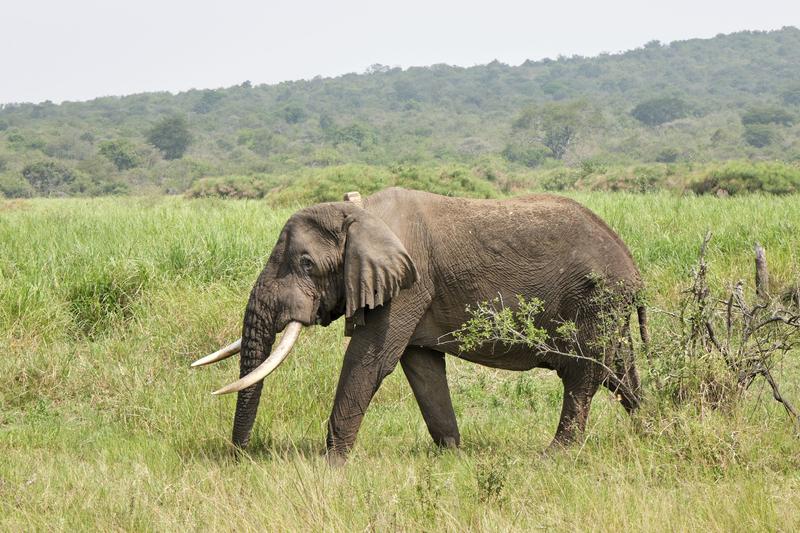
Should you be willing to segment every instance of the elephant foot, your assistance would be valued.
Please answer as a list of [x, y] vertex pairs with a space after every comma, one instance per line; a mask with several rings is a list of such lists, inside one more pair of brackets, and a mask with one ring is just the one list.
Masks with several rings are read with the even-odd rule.
[[345, 466], [347, 459], [347, 454], [331, 450], [326, 451], [326, 460], [329, 467], [334, 468], [339, 468]]
[[439, 437], [433, 440], [438, 448], [444, 450], [455, 450], [459, 448], [460, 444], [460, 437], [457, 436], [453, 437], [447, 436], [449, 437]]
[[564, 442], [558, 439], [554, 439], [540, 454], [542, 459], [549, 459], [561, 454], [569, 448], [571, 443], [569, 442]]

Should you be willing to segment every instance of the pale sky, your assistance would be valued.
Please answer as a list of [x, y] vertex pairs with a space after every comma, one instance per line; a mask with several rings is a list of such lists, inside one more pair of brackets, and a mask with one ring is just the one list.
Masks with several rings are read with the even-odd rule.
[[398, 0], [387, 2], [376, 0], [281, 1], [267, 0], [188, 1], [157, 0], [0, 0], [0, 103], [77, 100], [150, 91], [224, 87], [250, 80], [255, 84], [361, 72], [374, 63], [405, 67], [444, 63], [470, 67], [496, 59], [515, 66], [529, 59], [577, 54], [588, 55], [632, 49], [654, 39], [666, 42], [744, 30], [767, 30], [800, 25], [800, 0], [641, 0], [547, 1]]

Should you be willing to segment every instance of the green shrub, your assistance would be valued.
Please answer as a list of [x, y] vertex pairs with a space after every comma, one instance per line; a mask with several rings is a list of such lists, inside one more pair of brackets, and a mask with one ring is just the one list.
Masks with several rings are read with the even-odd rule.
[[115, 140], [111, 141], [103, 141], [99, 147], [99, 153], [105, 157], [115, 165], [119, 171], [135, 168], [141, 163], [141, 158], [129, 141], [125, 140]]
[[561, 191], [570, 190], [576, 188], [578, 181], [582, 178], [581, 173], [573, 169], [565, 168], [559, 168], [545, 175], [540, 183], [543, 189], [547, 191]]
[[532, 168], [540, 166], [552, 152], [543, 146], [539, 146], [526, 143], [508, 143], [501, 154], [507, 161], [521, 164], [527, 167]]
[[68, 193], [70, 185], [75, 181], [76, 177], [75, 171], [61, 164], [51, 161], [40, 161], [26, 165], [22, 170], [21, 174], [39, 196], [56, 195]]
[[766, 124], [758, 124], [755, 123], [746, 125], [743, 135], [744, 140], [750, 145], [757, 148], [763, 148], [777, 141], [780, 137], [779, 133], [773, 126]]
[[675, 148], [666, 148], [659, 151], [655, 158], [655, 162], [666, 163], [672, 163], [676, 161], [680, 155], [679, 151]]
[[791, 126], [794, 121], [794, 116], [786, 110], [778, 107], [769, 106], [765, 107], [752, 108], [741, 116], [741, 121], [744, 125], [759, 124], [777, 124], [785, 126]]
[[217, 197], [221, 198], [242, 199], [259, 199], [264, 197], [272, 187], [269, 183], [262, 178], [251, 176], [224, 176], [222, 177], [213, 177], [203, 178], [194, 182], [189, 190], [185, 193], [187, 197], [192, 198]]
[[715, 193], [718, 191], [723, 190], [732, 195], [745, 193], [760, 192], [775, 194], [790, 194], [800, 191], [800, 167], [783, 163], [765, 162], [753, 163], [749, 162], [731, 162], [720, 168], [711, 170], [704, 179], [691, 185], [692, 190], [699, 194]]
[[656, 126], [682, 118], [689, 114], [690, 109], [687, 103], [680, 98], [676, 97], [660, 97], [647, 100], [640, 103], [631, 111], [631, 115], [641, 122], [649, 126]]
[[666, 169], [661, 165], [650, 165], [646, 166], [639, 166], [632, 168], [624, 168], [611, 170], [589, 182], [586, 188], [593, 190], [619, 192], [625, 192], [646, 193], [655, 192], [663, 187], [666, 174]]
[[[29, 185], [34, 195], [45, 196], [66, 196], [70, 195], [85, 196], [119, 195], [128, 193], [129, 185], [118, 177], [105, 177], [89, 176], [78, 171], [52, 161], [41, 161], [27, 165], [23, 168], [21, 173]], [[25, 188], [21, 189], [12, 182], [11, 187], [25, 195]]]
[[288, 206], [299, 206], [331, 201], [340, 201], [344, 192], [357, 191], [366, 196], [385, 188], [394, 186], [427, 191], [449, 196], [460, 196], [485, 198], [497, 196], [496, 188], [488, 181], [471, 170], [463, 167], [425, 168], [403, 165], [388, 168], [357, 165], [343, 165], [323, 168], [308, 169], [291, 175], [244, 177], [236, 176], [210, 177], [197, 180], [185, 194], [190, 198], [212, 197], [231, 198], [264, 198], [273, 205]]
[[290, 104], [282, 109], [281, 114], [284, 120], [289, 124], [297, 124], [304, 121], [307, 117], [307, 113], [305, 109], [298, 105]]
[[265, 157], [269, 156], [274, 147], [274, 137], [271, 130], [264, 128], [258, 129], [247, 129], [239, 130], [237, 137], [237, 145], [246, 147], [257, 154]]
[[29, 183], [20, 176], [11, 174], [0, 174], [0, 194], [7, 198], [24, 198], [33, 196], [35, 192]]

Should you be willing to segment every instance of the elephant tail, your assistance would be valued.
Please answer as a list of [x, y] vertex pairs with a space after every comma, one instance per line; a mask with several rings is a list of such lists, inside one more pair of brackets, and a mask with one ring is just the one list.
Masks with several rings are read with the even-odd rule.
[[646, 350], [648, 349], [650, 342], [650, 338], [649, 333], [647, 327], [647, 318], [646, 309], [643, 304], [642, 305], [637, 306], [637, 312], [640, 335], [641, 340]]

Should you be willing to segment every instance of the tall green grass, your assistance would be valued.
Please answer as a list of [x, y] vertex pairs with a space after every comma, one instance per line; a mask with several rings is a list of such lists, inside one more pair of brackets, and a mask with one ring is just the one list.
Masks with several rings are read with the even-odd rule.
[[[0, 203], [0, 340], [5, 348], [0, 369], [0, 530], [105, 529], [432, 530], [629, 529], [794, 530], [800, 526], [800, 445], [779, 406], [759, 387], [725, 413], [647, 404], [641, 417], [630, 419], [604, 392], [596, 396], [585, 444], [545, 459], [540, 454], [553, 435], [562, 397], [558, 380], [548, 371], [516, 373], [493, 370], [448, 358], [448, 372], [464, 445], [458, 453], [434, 450], [405, 379], [399, 369], [387, 379], [369, 410], [349, 466], [331, 471], [322, 457], [325, 426], [343, 353], [342, 323], [306, 331], [286, 364], [266, 382], [250, 454], [236, 461], [227, 447], [235, 398], [213, 398], [207, 393], [238, 374], [236, 358], [196, 372], [187, 367], [192, 360], [239, 336], [241, 316], [251, 286], [291, 209], [275, 209], [259, 201], [190, 200], [155, 197], [87, 200], [37, 200]], [[715, 231], [708, 255], [713, 282], [752, 278], [752, 242], [766, 246], [774, 290], [796, 283], [800, 220], [798, 196], [728, 198], [582, 193], [574, 196], [606, 219], [626, 240], [648, 283], [653, 335], [667, 334], [666, 317], [658, 312], [677, 301], [706, 229]], [[784, 393], [800, 402], [799, 369], [789, 361], [781, 376]]]

